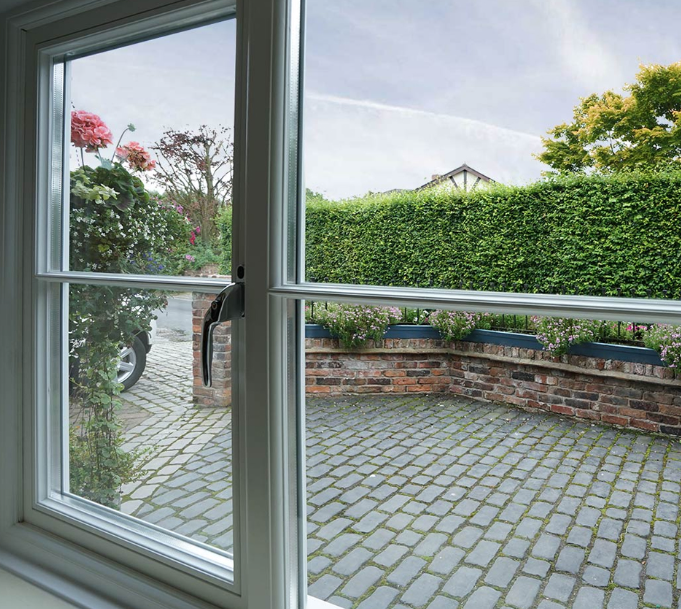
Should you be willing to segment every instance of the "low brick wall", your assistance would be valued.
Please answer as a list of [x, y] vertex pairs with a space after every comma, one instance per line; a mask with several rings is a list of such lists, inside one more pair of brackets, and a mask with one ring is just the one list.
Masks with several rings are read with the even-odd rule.
[[306, 393], [333, 396], [380, 393], [450, 393], [492, 402], [499, 402], [617, 425], [677, 435], [681, 435], [681, 381], [675, 379], [673, 370], [668, 367], [571, 355], [554, 358], [544, 351], [499, 345], [461, 341], [452, 343], [428, 339], [385, 339], [381, 345], [354, 352], [340, 348], [337, 339], [307, 338], [306, 343]]

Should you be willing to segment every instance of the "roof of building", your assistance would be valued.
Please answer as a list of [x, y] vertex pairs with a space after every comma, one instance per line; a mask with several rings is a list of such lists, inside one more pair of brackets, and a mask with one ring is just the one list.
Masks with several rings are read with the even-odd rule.
[[430, 181], [414, 190], [420, 190], [425, 189], [443, 182], [449, 180], [459, 189], [459, 184], [455, 181], [454, 177], [464, 172], [476, 178], [475, 182], [471, 188], [471, 190], [476, 186], [479, 181], [488, 182], [494, 182], [494, 180], [464, 163], [460, 166], [444, 174], [435, 177]]

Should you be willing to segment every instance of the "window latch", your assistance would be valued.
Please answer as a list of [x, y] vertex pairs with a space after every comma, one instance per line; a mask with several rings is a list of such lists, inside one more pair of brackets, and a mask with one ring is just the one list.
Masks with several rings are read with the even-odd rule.
[[204, 386], [210, 387], [212, 383], [213, 335], [215, 327], [220, 323], [244, 317], [244, 283], [234, 283], [223, 289], [213, 301], [204, 316], [202, 328], [201, 353], [203, 380]]

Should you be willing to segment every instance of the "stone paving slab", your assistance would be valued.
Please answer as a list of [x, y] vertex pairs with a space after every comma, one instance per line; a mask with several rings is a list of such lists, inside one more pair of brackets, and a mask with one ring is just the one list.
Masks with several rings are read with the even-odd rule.
[[[364, 609], [473, 609], [509, 607], [516, 609], [678, 607], [681, 576], [677, 555], [681, 547], [679, 520], [681, 445], [675, 439], [620, 430], [546, 414], [440, 395], [409, 397], [371, 396], [329, 400], [307, 399], [308, 558], [310, 594], [344, 607]], [[191, 343], [160, 341], [151, 351], [147, 373], [125, 396], [129, 416], [127, 447], [151, 447], [145, 479], [125, 488], [123, 511], [228, 551], [232, 545], [230, 436], [230, 409], [200, 409], [191, 404]]]

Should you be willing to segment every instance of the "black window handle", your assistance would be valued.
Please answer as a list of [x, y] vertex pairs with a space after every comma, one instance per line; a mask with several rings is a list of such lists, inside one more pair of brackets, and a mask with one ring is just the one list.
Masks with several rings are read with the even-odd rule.
[[216, 325], [223, 322], [244, 317], [244, 283], [233, 283], [222, 290], [211, 304], [204, 317], [202, 328], [201, 351], [203, 382], [204, 386], [210, 387], [212, 383], [213, 336], [213, 334]]

